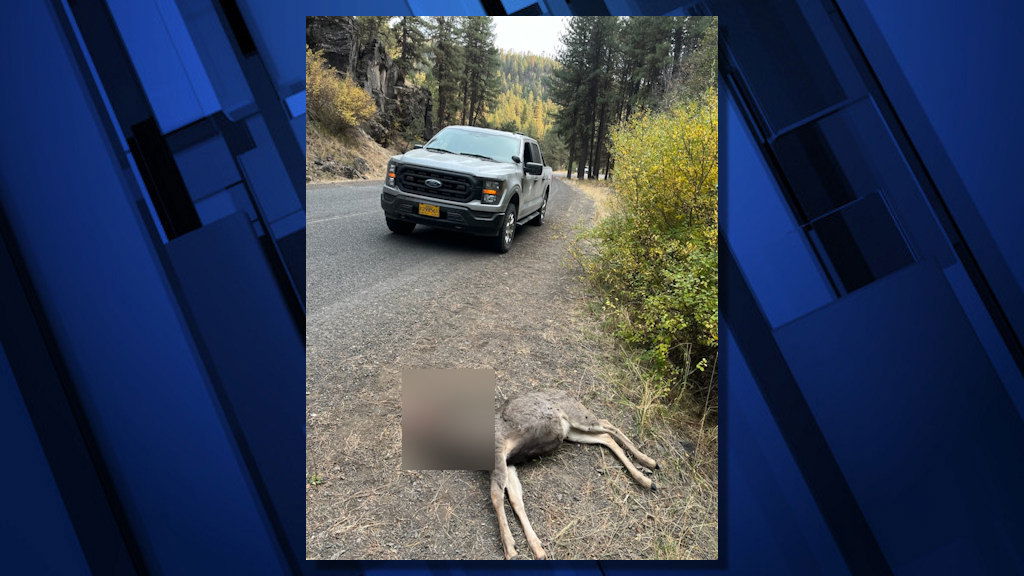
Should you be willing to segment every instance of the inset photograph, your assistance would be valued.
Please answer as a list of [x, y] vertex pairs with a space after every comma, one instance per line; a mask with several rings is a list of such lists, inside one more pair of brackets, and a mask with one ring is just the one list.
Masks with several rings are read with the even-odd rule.
[[718, 155], [717, 20], [713, 17], [329, 17], [306, 19], [307, 363], [306, 558], [322, 560], [470, 560], [527, 559], [713, 560], [718, 558]]

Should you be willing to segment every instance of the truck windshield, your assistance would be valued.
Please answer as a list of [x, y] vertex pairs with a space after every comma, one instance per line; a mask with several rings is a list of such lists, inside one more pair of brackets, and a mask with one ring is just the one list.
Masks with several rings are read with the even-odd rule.
[[434, 136], [424, 147], [428, 149], [440, 149], [455, 153], [483, 156], [500, 162], [511, 163], [513, 155], [519, 155], [519, 140], [513, 137], [492, 133], [448, 127], [444, 129]]

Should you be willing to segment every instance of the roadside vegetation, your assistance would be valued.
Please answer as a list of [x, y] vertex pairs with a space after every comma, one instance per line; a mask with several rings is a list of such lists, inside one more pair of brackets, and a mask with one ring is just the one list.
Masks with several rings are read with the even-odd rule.
[[551, 91], [559, 108], [554, 128], [566, 145], [566, 174], [596, 202], [597, 224], [579, 238], [575, 252], [594, 295], [593, 308], [618, 343], [616, 366], [607, 378], [617, 384], [618, 401], [634, 412], [642, 441], [658, 446], [666, 473], [676, 474], [687, 490], [670, 501], [675, 526], [660, 531], [655, 555], [660, 558], [716, 558], [718, 553], [718, 261], [717, 257], [718, 137], [716, 74], [717, 23], [710, 18], [630, 19], [616, 21], [577, 19], [568, 27]]
[[369, 94], [348, 77], [344, 77], [328, 66], [321, 52], [311, 50], [307, 45], [306, 52], [306, 93], [307, 121], [322, 129], [338, 133], [357, 126], [371, 117], [377, 112], [376, 104]]
[[709, 408], [713, 417], [718, 403], [715, 382], [718, 339], [717, 178], [718, 132], [716, 96], [712, 91], [702, 98], [680, 102], [663, 112], [639, 115], [612, 130], [611, 147], [617, 163], [608, 217], [602, 220], [590, 234], [597, 242], [597, 251], [583, 262], [588, 276], [603, 296], [603, 308], [613, 323], [616, 335], [630, 347], [647, 371], [643, 405], [684, 400], [690, 407]]
[[717, 19], [708, 17], [579, 17], [569, 19], [561, 37], [562, 47], [556, 59], [558, 64], [546, 80], [547, 91], [557, 107], [553, 116], [555, 132], [566, 147], [566, 176], [592, 179], [614, 175], [619, 160], [611, 149], [610, 135], [615, 127], [637, 116], [668, 109], [678, 100], [698, 97], [715, 85], [717, 66]]
[[600, 221], [586, 236], [579, 256], [586, 276], [597, 293], [600, 311], [622, 346], [628, 362], [636, 366], [633, 401], [642, 427], [657, 413], [670, 419], [697, 416], [704, 425], [717, 425], [718, 277], [717, 245], [718, 137], [716, 75], [717, 24], [714, 18], [578, 18], [571, 20], [563, 34], [558, 66], [547, 83], [557, 106], [554, 128], [567, 144], [567, 176], [585, 179], [591, 192], [600, 191]]
[[552, 130], [564, 144], [565, 174], [595, 201], [597, 223], [578, 240], [575, 253], [594, 295], [592, 306], [618, 344], [619, 352], [607, 379], [617, 383], [617, 400], [634, 412], [640, 436], [660, 449], [666, 473], [677, 474], [687, 490], [671, 501], [672, 515], [679, 523], [658, 535], [657, 558], [717, 558], [718, 480], [718, 305], [717, 213], [718, 189], [717, 23], [714, 18], [581, 18], [571, 19], [564, 33], [557, 66], [549, 77], [547, 90], [557, 107]]

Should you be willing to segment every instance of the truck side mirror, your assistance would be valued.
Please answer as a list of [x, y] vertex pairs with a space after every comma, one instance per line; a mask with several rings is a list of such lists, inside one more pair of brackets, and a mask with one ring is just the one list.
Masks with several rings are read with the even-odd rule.
[[419, 149], [423, 148], [423, 144], [415, 144], [411, 147], [414, 149]]
[[520, 157], [516, 155], [513, 155], [511, 158], [514, 163], [518, 164], [522, 161]]
[[534, 175], [542, 175], [544, 167], [543, 164], [532, 162], [527, 162], [525, 166], [525, 170], [527, 174]]

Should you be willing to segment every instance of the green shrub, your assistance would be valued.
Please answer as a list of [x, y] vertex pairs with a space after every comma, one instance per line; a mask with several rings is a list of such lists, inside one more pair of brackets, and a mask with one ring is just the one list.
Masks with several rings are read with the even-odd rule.
[[373, 97], [349, 78], [344, 78], [328, 65], [320, 52], [315, 52], [306, 47], [306, 100], [308, 120], [317, 123], [328, 130], [341, 131], [349, 127], [357, 126], [372, 117], [377, 111]]
[[613, 130], [611, 138], [615, 164], [613, 185], [615, 192], [612, 211], [592, 232], [598, 251], [584, 260], [585, 271], [605, 297], [605, 308], [613, 312], [616, 334], [638, 351], [658, 380], [679, 391], [706, 392], [714, 385], [713, 367], [718, 345], [717, 173], [718, 167], [717, 102], [714, 92], [698, 100], [678, 104], [666, 112], [639, 116]]

